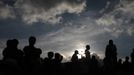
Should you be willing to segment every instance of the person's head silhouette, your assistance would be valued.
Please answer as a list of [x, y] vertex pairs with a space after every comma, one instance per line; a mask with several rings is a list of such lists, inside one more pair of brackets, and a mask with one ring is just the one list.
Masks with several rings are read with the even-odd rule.
[[74, 54], [79, 54], [78, 50], [75, 50]]
[[109, 44], [112, 45], [113, 45], [113, 40], [109, 40]]
[[47, 54], [49, 59], [52, 59], [54, 55], [54, 53], [52, 52], [48, 52], [48, 54]]
[[29, 39], [29, 44], [30, 46], [34, 46], [35, 42], [36, 42], [36, 38], [33, 36], [32, 35]]
[[60, 60], [60, 56], [62, 56], [58, 53], [55, 53], [55, 58], [56, 60]]
[[129, 59], [128, 55], [127, 57], [126, 55], [125, 60], [128, 61]]
[[12, 40], [7, 40], [6, 45], [8, 46], [6, 47], [11, 47], [12, 45]]
[[118, 63], [122, 63], [122, 59], [120, 59], [119, 58]]
[[12, 42], [13, 46], [16, 47], [18, 46], [19, 42], [17, 39], [13, 39]]
[[55, 60], [58, 60], [56, 61], [61, 62], [63, 60], [63, 56], [59, 53], [55, 53]]
[[93, 60], [96, 60], [96, 56], [94, 54], [92, 57]]
[[86, 50], [89, 50], [90, 49], [90, 45], [86, 45]]

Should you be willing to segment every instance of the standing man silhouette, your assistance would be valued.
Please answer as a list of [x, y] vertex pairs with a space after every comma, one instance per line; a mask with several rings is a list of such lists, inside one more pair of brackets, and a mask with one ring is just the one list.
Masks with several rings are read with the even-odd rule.
[[115, 64], [117, 63], [117, 50], [116, 46], [113, 42], [113, 40], [109, 40], [109, 43], [106, 47], [105, 58], [107, 62], [108, 60], [108, 63]]
[[90, 48], [90, 45], [86, 45], [85, 53], [86, 59], [86, 61], [89, 61], [90, 59], [90, 50], [89, 52]]
[[31, 68], [29, 69], [28, 70], [36, 68], [41, 62], [39, 61], [41, 61], [40, 56], [42, 52], [40, 48], [37, 48], [34, 46], [36, 42], [36, 38], [33, 36], [32, 35], [29, 39], [29, 45], [24, 47], [23, 52], [24, 50], [25, 57], [26, 67]]
[[74, 62], [78, 62], [78, 56], [77, 55], [79, 54], [78, 50], [75, 50], [74, 54], [72, 56], [71, 61]]

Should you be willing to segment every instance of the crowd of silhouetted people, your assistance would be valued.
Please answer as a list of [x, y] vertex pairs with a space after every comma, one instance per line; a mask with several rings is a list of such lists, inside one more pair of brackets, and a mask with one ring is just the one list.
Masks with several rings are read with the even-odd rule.
[[74, 53], [71, 58], [70, 61], [66, 62], [63, 63], [62, 60], [64, 59], [62, 55], [59, 53], [55, 53], [51, 51], [47, 53], [47, 57], [43, 58], [39, 56], [42, 54], [42, 50], [39, 48], [37, 48], [34, 46], [36, 42], [36, 38], [34, 36], [30, 36], [28, 42], [29, 40], [29, 45], [24, 47], [24, 49], [22, 50], [18, 49], [17, 45], [18, 47], [19, 42], [17, 39], [13, 39], [7, 40], [6, 45], [6, 49], [5, 47], [2, 53], [3, 57], [1, 61], [0, 59], [0, 75], [134, 75], [134, 49], [133, 49], [131, 54], [130, 55], [130, 59], [129, 56], [126, 56], [124, 61], [120, 58], [121, 59], [117, 59], [117, 48], [113, 41], [114, 40], [109, 40], [109, 44], [106, 47], [105, 52], [105, 56], [103, 60], [98, 59], [96, 55], [91, 55], [90, 50], [90, 45], [86, 45], [85, 48], [85, 53], [84, 51], [85, 56], [81, 56], [81, 58], [78, 58], [79, 51], [77, 50], [74, 51]]

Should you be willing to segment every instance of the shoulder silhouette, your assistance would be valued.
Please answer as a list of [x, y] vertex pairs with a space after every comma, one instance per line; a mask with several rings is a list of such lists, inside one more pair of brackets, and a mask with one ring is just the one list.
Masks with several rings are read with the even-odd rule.
[[29, 38], [29, 46], [25, 46], [24, 49], [23, 49], [26, 57], [32, 59], [36, 59], [40, 58], [41, 53], [42, 53], [41, 49], [37, 48], [34, 46], [36, 42], [36, 38], [32, 36]]

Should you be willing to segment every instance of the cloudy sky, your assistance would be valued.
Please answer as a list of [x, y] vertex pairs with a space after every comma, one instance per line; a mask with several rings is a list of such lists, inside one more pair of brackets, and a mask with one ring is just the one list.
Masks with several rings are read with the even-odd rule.
[[19, 39], [19, 48], [22, 49], [26, 45], [28, 45], [28, 41], [29, 36], [36, 36], [37, 40], [36, 47], [38, 47], [42, 49], [43, 53], [42, 52], [42, 57], [45, 57], [47, 52], [50, 51], [59, 52], [64, 55], [65, 58], [69, 58], [75, 49], [79, 50], [80, 52], [84, 51], [85, 47], [85, 45], [90, 44], [91, 46], [91, 53], [97, 53], [102, 59], [104, 56], [105, 48], [108, 43], [108, 39], [113, 39], [115, 44], [116, 44], [118, 51], [118, 58], [122, 57], [129, 56], [132, 51], [132, 48], [134, 48], [134, 11], [133, 13], [134, 7], [134, 1], [132, 0], [0, 0], [0, 51], [1, 59], [2, 57], [1, 52], [6, 46], [5, 44], [7, 39], [11, 39], [14, 38]]

